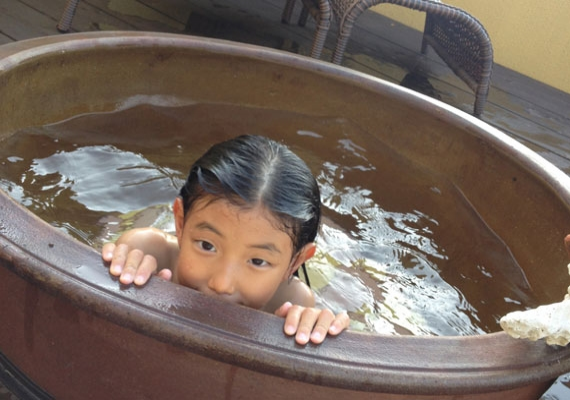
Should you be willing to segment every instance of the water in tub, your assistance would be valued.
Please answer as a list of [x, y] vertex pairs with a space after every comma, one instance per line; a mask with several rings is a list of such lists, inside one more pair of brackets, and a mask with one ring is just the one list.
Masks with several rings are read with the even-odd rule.
[[221, 104], [193, 104], [175, 106], [132, 103], [113, 112], [81, 115], [53, 125], [27, 129], [3, 141], [0, 152], [0, 188], [52, 225], [97, 248], [131, 227], [152, 225], [173, 232], [170, 206], [193, 161], [215, 142], [245, 133], [265, 135], [286, 143], [310, 166], [320, 185], [323, 205], [323, 225], [317, 241], [319, 252], [308, 264], [308, 273], [319, 302], [335, 310], [347, 309], [352, 319], [352, 329], [388, 334], [437, 335], [469, 335], [499, 331], [498, 319], [510, 311], [538, 305], [524, 273], [503, 242], [487, 225], [457, 187], [448, 180], [399, 155], [353, 121], [334, 117], [317, 118], [288, 112]]

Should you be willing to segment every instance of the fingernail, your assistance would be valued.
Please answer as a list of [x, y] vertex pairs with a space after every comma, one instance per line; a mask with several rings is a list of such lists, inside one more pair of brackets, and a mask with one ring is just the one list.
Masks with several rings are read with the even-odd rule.
[[137, 276], [135, 279], [135, 284], [138, 285], [143, 285], [145, 282], [145, 278], [142, 276]]
[[305, 333], [301, 333], [297, 335], [297, 339], [300, 343], [304, 344], [308, 342], [308, 338], [306, 334]]
[[117, 275], [121, 273], [121, 267], [118, 265], [115, 265], [111, 266], [111, 272], [116, 275]]
[[319, 332], [313, 332], [311, 336], [311, 339], [315, 341], [320, 341], [322, 337], [321, 333]]
[[286, 327], [285, 325], [285, 330], [286, 334], [291, 335], [293, 335], [294, 334], [296, 330], [294, 326], [292, 325], [287, 325]]
[[132, 275], [130, 273], [126, 273], [121, 276], [121, 282], [126, 283], [131, 283], [133, 279]]
[[329, 328], [329, 333], [334, 334], [336, 334], [338, 331], [338, 327], [335, 325], [331, 325]]

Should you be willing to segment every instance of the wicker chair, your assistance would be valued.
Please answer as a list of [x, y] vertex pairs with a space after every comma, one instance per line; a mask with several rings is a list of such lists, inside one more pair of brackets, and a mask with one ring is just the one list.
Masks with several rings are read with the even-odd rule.
[[64, 10], [57, 26], [58, 31], [63, 32], [69, 32], [71, 28], [73, 18], [80, 0], [68, 0], [65, 6]]
[[[320, 59], [326, 38], [329, 29], [332, 16], [329, 0], [303, 0], [304, 4], [298, 23], [301, 26], [305, 26], [309, 14], [311, 14], [315, 20], [317, 26], [311, 51], [311, 57]], [[295, 0], [287, 0], [282, 16], [282, 22], [286, 23], [290, 23], [295, 4]]]
[[[447, 5], [436, 0], [328, 0], [334, 16], [339, 25], [339, 31], [332, 59], [332, 63], [341, 64], [353, 27], [358, 17], [369, 8], [375, 5], [385, 3], [397, 5], [420, 11], [426, 12], [426, 20], [421, 48], [421, 52], [426, 54], [428, 43], [444, 61], [475, 93], [474, 115], [480, 116], [483, 111], [489, 89], [493, 63], [493, 52], [490, 39], [485, 29], [479, 21], [461, 9]], [[322, 20], [324, 16], [319, 14], [324, 7], [316, 0], [302, 0], [304, 9], [299, 20], [299, 25], [304, 25], [309, 14], [316, 16], [317, 21]], [[290, 22], [291, 14], [296, 0], [287, 0], [285, 9], [289, 14], [283, 13], [283, 22]], [[328, 30], [324, 25], [318, 24], [315, 38], [325, 38]], [[321, 57], [319, 53], [311, 56]], [[321, 51], [323, 46], [319, 44]]]

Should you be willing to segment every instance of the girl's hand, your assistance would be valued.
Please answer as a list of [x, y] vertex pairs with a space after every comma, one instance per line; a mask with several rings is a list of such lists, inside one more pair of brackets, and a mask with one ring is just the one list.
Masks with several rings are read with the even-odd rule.
[[[144, 285], [157, 270], [157, 262], [155, 257], [144, 253], [138, 249], [130, 249], [127, 244], [122, 244], [116, 245], [113, 243], [108, 243], [103, 246], [102, 254], [103, 261], [110, 262], [109, 270], [112, 275], [119, 277], [119, 281], [123, 284], [128, 285], [133, 283], [138, 286]], [[161, 278], [167, 280], [171, 280], [172, 276], [172, 272], [168, 269], [162, 269], [156, 274]]]
[[289, 336], [295, 335], [295, 339], [298, 344], [305, 345], [310, 341], [315, 344], [319, 344], [323, 342], [327, 334], [336, 336], [349, 326], [350, 321], [348, 315], [344, 312], [340, 313], [335, 316], [332, 311], [326, 309], [322, 310], [314, 308], [293, 305], [289, 302], [285, 302], [280, 308], [275, 311], [275, 315], [285, 317], [284, 332]]

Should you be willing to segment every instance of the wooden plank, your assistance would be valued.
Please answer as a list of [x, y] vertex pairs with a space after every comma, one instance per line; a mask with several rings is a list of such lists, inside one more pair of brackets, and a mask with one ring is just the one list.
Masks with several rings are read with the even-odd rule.
[[543, 86], [536, 89], [536, 97], [545, 101], [541, 104], [531, 97], [518, 97], [497, 87], [493, 87], [490, 96], [491, 102], [505, 110], [492, 118], [499, 118], [502, 113], [507, 111], [516, 115], [522, 121], [531, 121], [539, 127], [537, 128], [527, 123], [518, 123], [518, 129], [527, 131], [531, 134], [535, 133], [539, 135], [542, 130], [546, 130], [552, 132], [564, 140], [570, 139], [570, 119], [565, 115], [560, 113], [565, 112], [559, 108], [564, 101], [557, 102], [553, 97], [546, 97]]
[[51, 18], [22, 2], [15, 0], [3, 0], [0, 4], [0, 27], [2, 34], [14, 40], [20, 40], [43, 36], [51, 35], [57, 33], [56, 24], [53, 18]]
[[551, 126], [568, 137], [570, 137], [570, 94], [564, 92], [499, 65], [494, 65], [493, 78], [492, 77], [493, 85], [500, 91], [502, 99], [507, 96], [516, 103], [512, 105], [518, 109], [522, 106], [525, 110], [524, 113], [534, 115], [546, 124]]
[[[5, 35], [0, 31], [0, 45], [11, 43], [15, 41], [14, 39], [10, 37]], [[1, 21], [0, 24], [1, 26]]]
[[[217, 38], [259, 45], [308, 55], [312, 44], [313, 30], [292, 25], [288, 25], [280, 23], [282, 9], [273, 2], [266, 2], [262, 0], [249, 1], [243, 0], [193, 0], [189, 6], [190, 10], [188, 14], [185, 32], [190, 34]], [[173, 0], [169, 1], [157, 0], [139, 0], [148, 6], [169, 15], [175, 15], [176, 9], [185, 4], [188, 9], [188, 2], [184, 0]]]
[[90, 4], [107, 12], [119, 19], [135, 26], [140, 30], [155, 30], [165, 32], [178, 33], [184, 31], [184, 25], [177, 20], [155, 10], [136, 0], [85, 0]]
[[[72, 31], [117, 30], [127, 30], [158, 31], [174, 33], [178, 33], [184, 30], [183, 24], [135, 0], [81, 0], [78, 7], [72, 23]], [[42, 0], [21, 0], [28, 3], [57, 20], [59, 20], [65, 4], [65, 0], [53, 0], [49, 2]], [[52, 2], [57, 2], [58, 6], [54, 6]]]
[[[136, 26], [127, 23], [111, 15], [103, 9], [93, 6], [88, 2], [83, 0], [79, 3], [72, 25], [71, 32], [82, 32], [102, 30], [137, 30]], [[47, 2], [44, 0], [20, 0], [39, 12], [52, 18], [55, 27], [61, 16], [67, 0], [51, 0]], [[54, 34], [62, 34], [56, 31]], [[10, 2], [15, 0], [6, 0]]]
[[195, 1], [181, 0], [171, 0], [167, 1], [161, 0], [139, 0], [142, 4], [175, 20], [182, 25], [185, 25], [192, 11], [204, 12], [208, 9], [204, 7], [204, 1], [202, 0]]

